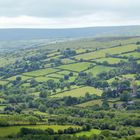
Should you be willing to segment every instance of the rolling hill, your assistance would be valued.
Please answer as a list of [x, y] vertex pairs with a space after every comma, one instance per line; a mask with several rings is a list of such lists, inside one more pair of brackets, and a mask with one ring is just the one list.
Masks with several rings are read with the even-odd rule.
[[52, 39], [69, 38], [80, 38], [93, 37], [110, 36], [140, 36], [140, 26], [113, 26], [111, 27], [97, 27], [79, 28], [59, 29], [22, 29], [0, 29], [0, 41], [15, 40], [24, 40], [41, 39]]

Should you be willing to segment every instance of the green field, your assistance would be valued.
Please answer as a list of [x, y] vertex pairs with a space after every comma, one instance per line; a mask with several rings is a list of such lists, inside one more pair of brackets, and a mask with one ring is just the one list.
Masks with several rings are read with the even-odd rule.
[[75, 61], [71, 59], [67, 58], [63, 59], [60, 61], [64, 64], [74, 63]]
[[117, 76], [119, 77], [114, 77], [106, 81], [109, 83], [110, 84], [116, 79], [114, 78], [120, 79], [124, 78], [129, 79], [135, 79], [135, 74], [126, 74], [124, 75], [119, 76], [121, 77]]
[[137, 74], [124, 74], [126, 75], [122, 75], [122, 77], [126, 78], [135, 79], [135, 75]]
[[101, 130], [96, 129], [92, 129], [89, 131], [84, 131], [76, 134], [76, 136], [80, 137], [81, 136], [85, 136], [89, 137], [95, 134], [98, 135], [101, 133]]
[[91, 87], [85, 86], [87, 87], [83, 87], [68, 91], [64, 92], [51, 96], [52, 97], [61, 97], [68, 96], [77, 97], [81, 97], [86, 96], [84, 95], [88, 92], [91, 94], [95, 94], [99, 96], [101, 96], [102, 92], [102, 90], [94, 88], [95, 87]]
[[6, 66], [6, 65], [14, 63], [16, 60], [17, 59], [11, 56], [7, 57], [9, 58], [4, 57], [0, 57], [0, 67]]
[[106, 72], [111, 71], [109, 70], [116, 68], [114, 67], [102, 66], [99, 65], [95, 66], [92, 68], [84, 72], [90, 73], [94, 74], [92, 75], [95, 76], [100, 73], [102, 72]]
[[87, 51], [84, 49], [76, 49], [76, 54], [83, 53]]
[[100, 99], [96, 100], [94, 100], [88, 101], [84, 103], [76, 105], [79, 107], [88, 107], [96, 105], [101, 105], [102, 104], [102, 100]]
[[82, 71], [86, 69], [90, 66], [91, 63], [87, 62], [82, 62], [80, 63], [76, 63], [67, 65], [63, 65], [58, 68], [60, 68], [66, 70], [74, 71], [78, 72]]
[[137, 85], [140, 86], [140, 80], [136, 80]]
[[22, 81], [32, 78], [27, 76], [21, 75], [16, 75], [18, 76], [14, 76], [7, 79], [7, 80], [12, 81], [16, 80], [17, 77], [21, 77], [21, 80], [24, 80]]
[[43, 69], [30, 72], [24, 73], [22, 74], [26, 76], [31, 76], [32, 77], [33, 76], [34, 77], [46, 75], [52, 73], [57, 72], [55, 71], [59, 71], [57, 69], [50, 68], [44, 69]]
[[22, 128], [27, 128], [36, 129], [40, 129], [44, 130], [48, 128], [52, 128], [53, 130], [57, 132], [59, 129], [62, 130], [66, 129], [70, 127], [79, 128], [79, 126], [67, 125], [31, 125], [27, 126], [14, 126], [4, 127], [0, 127], [0, 137], [4, 137], [9, 135], [12, 134], [17, 134], [20, 130]]
[[[64, 70], [62, 71], [57, 72], [58, 74], [65, 75], [69, 75], [70, 73], [70, 71]], [[77, 72], [72, 72], [74, 77], [75, 76], [77, 75]]]
[[34, 79], [38, 82], [44, 82], [49, 80], [52, 79], [54, 80], [54, 78], [46, 77], [41, 76]]
[[128, 53], [120, 55], [121, 56], [125, 57], [129, 57], [140, 58], [140, 52], [131, 52], [133, 53]]
[[120, 62], [121, 61], [128, 61], [126, 59], [114, 58], [102, 58], [100, 59], [96, 59], [95, 61], [99, 63], [102, 63], [106, 61], [107, 62], [109, 63], [107, 64], [116, 64]]
[[140, 60], [138, 60], [137, 63], [140, 64]]
[[101, 58], [106, 56], [106, 54], [120, 54], [125, 52], [132, 51], [136, 49], [137, 49], [137, 45], [125, 45], [127, 46], [122, 46], [118, 47], [110, 48], [97, 51], [83, 54], [79, 55], [78, 54], [75, 58], [79, 60], [82, 59], [86, 60], [93, 59]]
[[[10, 53], [9, 49], [7, 53], [0, 53], [0, 132], [0, 138], [20, 140], [24, 137], [25, 139], [33, 136], [46, 139], [50, 136], [51, 138], [62, 135], [61, 139], [65, 139], [65, 137], [70, 136], [72, 140], [77, 136], [81, 140], [93, 139], [94, 134], [98, 135], [96, 139], [105, 139], [107, 140], [112, 138], [116, 140], [122, 138], [122, 140], [130, 136], [130, 134], [134, 134], [133, 130], [135, 130], [137, 136], [140, 132], [139, 125], [140, 114], [139, 108], [140, 104], [139, 93], [140, 88], [139, 71], [139, 66], [136, 61], [140, 64], [140, 55], [139, 51], [140, 43], [140, 37], [100, 37], [98, 38], [85, 38], [73, 40], [69, 40], [65, 39], [60, 42], [56, 40], [48, 45], [46, 41], [41, 44], [38, 40], [38, 45], [34, 48], [35, 43], [33, 43], [31, 48], [19, 50], [21, 49], [19, 47]], [[56, 132], [72, 127], [81, 129], [69, 129], [58, 133], [50, 134], [52, 133], [38, 134], [37, 130], [31, 134], [15, 135], [23, 128], [39, 129], [44, 130], [51, 127]], [[21, 81], [16, 78], [21, 76]], [[132, 55], [135, 59], [129, 59]], [[11, 138], [7, 136], [11, 134]], [[123, 61], [126, 63], [119, 63]]]
[[54, 74], [49, 74], [48, 77], [58, 78], [59, 79], [64, 77], [64, 76], [58, 73], [52, 73]]
[[0, 80], [0, 85], [4, 85], [8, 83], [8, 81]]

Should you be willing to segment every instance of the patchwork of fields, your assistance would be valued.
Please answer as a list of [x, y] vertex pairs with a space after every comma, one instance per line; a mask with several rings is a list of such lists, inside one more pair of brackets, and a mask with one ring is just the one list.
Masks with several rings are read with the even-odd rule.
[[[30, 57], [25, 53], [17, 54], [12, 60], [12, 54], [9, 59], [5, 59], [5, 57], [0, 57], [0, 132], [0, 137], [17, 134], [26, 123], [26, 128], [46, 130], [48, 128], [52, 129], [57, 133], [65, 133], [64, 130], [70, 128], [71, 134], [78, 137], [85, 136], [89, 137], [95, 134], [98, 135], [107, 130], [114, 133], [119, 127], [125, 117], [130, 119], [132, 114], [132, 118], [138, 118], [138, 113], [136, 109], [139, 99], [131, 95], [140, 89], [140, 78], [137, 64], [140, 64], [140, 54], [137, 43], [128, 42], [122, 43], [118, 41], [118, 43], [110, 46], [108, 46], [109, 43], [102, 44], [102, 47], [98, 47], [99, 43], [92, 47], [92, 41], [87, 45], [91, 46], [88, 48], [84, 47], [80, 47], [81, 42], [78, 42], [74, 49], [65, 47], [65, 44], [61, 43], [56, 47], [58, 50], [45, 50], [45, 47], [42, 47], [42, 50], [36, 49], [32, 51], [29, 51]], [[132, 128], [136, 129], [136, 133], [139, 134], [139, 129], [137, 129], [137, 123]], [[1, 119], [7, 126], [1, 127]], [[124, 112], [127, 105], [130, 112]], [[135, 109], [134, 111], [135, 115], [133, 117], [131, 107]], [[71, 130], [71, 128], [79, 128], [79, 130]], [[82, 44], [88, 44], [83, 39]], [[135, 102], [136, 101], [135, 107], [130, 105]], [[112, 125], [110, 125], [110, 120], [114, 121]], [[108, 126], [104, 123], [107, 119]], [[92, 127], [86, 132], [87, 127]], [[123, 99], [127, 95], [128, 100]], [[58, 49], [60, 44], [62, 49]], [[128, 98], [132, 96], [132, 100]], [[119, 119], [119, 122], [115, 121]], [[86, 129], [84, 124], [86, 124]], [[16, 112], [17, 116], [14, 113]]]

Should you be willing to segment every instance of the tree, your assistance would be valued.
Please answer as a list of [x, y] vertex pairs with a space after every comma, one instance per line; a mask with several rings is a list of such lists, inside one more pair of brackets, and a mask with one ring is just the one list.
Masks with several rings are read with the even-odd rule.
[[31, 87], [34, 87], [38, 85], [38, 82], [34, 79], [33, 78], [30, 82]]
[[68, 80], [69, 78], [69, 76], [68, 75], [64, 75], [64, 80]]
[[46, 98], [48, 94], [48, 91], [46, 90], [42, 90], [39, 95], [41, 98]]
[[67, 97], [66, 97], [65, 101], [65, 105], [69, 106], [72, 105], [73, 105], [77, 103], [77, 99], [78, 98], [69, 96]]
[[109, 105], [107, 100], [104, 100], [102, 104], [103, 109], [106, 109], [104, 110], [109, 109]]
[[39, 111], [44, 112], [46, 112], [46, 106], [44, 105], [40, 105], [39, 107]]
[[122, 101], [126, 101], [127, 102], [131, 99], [131, 95], [130, 94], [128, 91], [123, 91], [123, 92], [120, 96], [120, 100]]
[[23, 79], [19, 76], [17, 76], [16, 79], [16, 81], [21, 81]]

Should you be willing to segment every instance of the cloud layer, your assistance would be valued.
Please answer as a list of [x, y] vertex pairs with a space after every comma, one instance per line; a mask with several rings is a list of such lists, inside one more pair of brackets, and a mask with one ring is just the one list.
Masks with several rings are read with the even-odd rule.
[[140, 1], [138, 0], [83, 0], [72, 0], [68, 1], [64, 0], [26, 0], [22, 1], [18, 0], [0, 0], [0, 26], [1, 28], [16, 27], [48, 28], [78, 27], [93, 26], [100, 26], [129, 25], [133, 24], [138, 25], [140, 24], [140, 15], [139, 17], [140, 9]]

